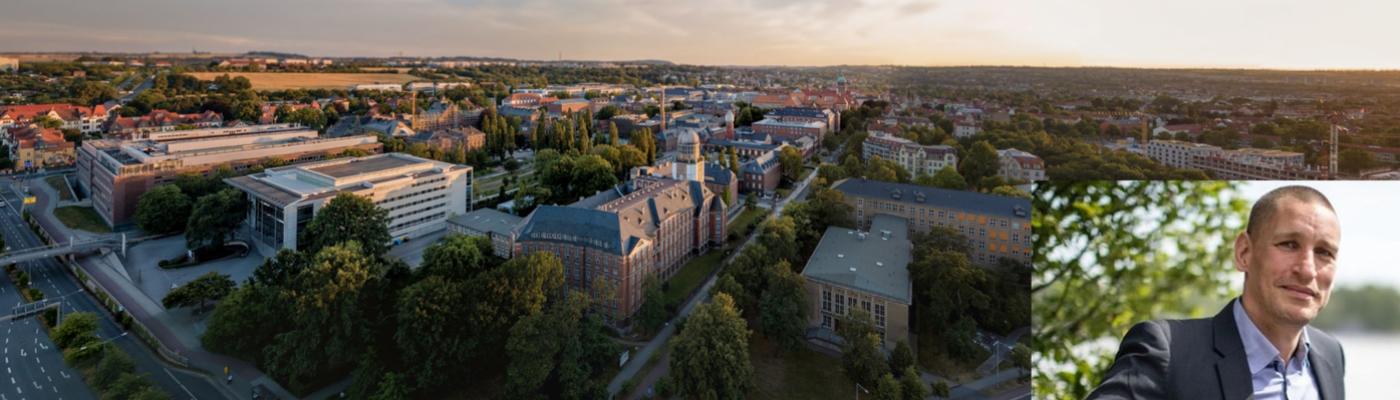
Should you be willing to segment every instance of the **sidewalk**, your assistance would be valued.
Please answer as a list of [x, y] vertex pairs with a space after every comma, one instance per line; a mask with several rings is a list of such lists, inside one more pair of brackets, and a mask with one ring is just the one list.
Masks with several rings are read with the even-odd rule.
[[[231, 398], [247, 398], [256, 384], [267, 386], [277, 396], [287, 399], [295, 398], [277, 383], [250, 364], [238, 359], [205, 351], [201, 346], [197, 337], [187, 324], [180, 323], [157, 302], [144, 294], [134, 284], [117, 273], [122, 267], [108, 264], [103, 257], [84, 257], [76, 261], [82, 270], [111, 294], [133, 318], [145, 325], [154, 337], [167, 348], [188, 358], [189, 368], [203, 373]], [[93, 234], [71, 231], [53, 216], [54, 204], [58, 194], [41, 180], [28, 181], [31, 193], [38, 197], [38, 202], [31, 212], [44, 230], [49, 231], [57, 243], [67, 243], [70, 236], [85, 236]], [[234, 381], [231, 385], [223, 384], [223, 367], [228, 367], [234, 375]]]

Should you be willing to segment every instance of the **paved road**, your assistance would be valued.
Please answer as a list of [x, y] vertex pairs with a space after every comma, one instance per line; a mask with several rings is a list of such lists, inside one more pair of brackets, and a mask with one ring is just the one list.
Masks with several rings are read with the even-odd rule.
[[[761, 230], [755, 229], [740, 247], [724, 260], [720, 269], [710, 275], [694, 297], [687, 301], [685, 305], [653, 339], [631, 356], [629, 363], [613, 378], [608, 387], [610, 397], [615, 397], [621, 390], [623, 383], [637, 375], [650, 357], [674, 335], [674, 325], [689, 315], [697, 305], [708, 301], [710, 291], [724, 266], [729, 264], [743, 249], [756, 240]], [[792, 201], [804, 198], [810, 183], [818, 174], [812, 173], [795, 188], [791, 195], [778, 201], [768, 218], [781, 215], [783, 208]], [[643, 375], [645, 379], [637, 384], [638, 391], [643, 392], [658, 379], [666, 375], [665, 370], [669, 368], [669, 363], [657, 363], [656, 368], [664, 370], [662, 372]]]
[[[94, 393], [81, 381], [81, 377], [72, 369], [64, 364], [61, 353], [32, 316], [24, 319], [0, 322], [0, 329], [4, 332], [0, 350], [0, 358], [4, 363], [0, 365], [0, 399], [96, 399]], [[16, 287], [6, 274], [0, 274], [0, 310], [7, 312], [12, 307], [24, 302]], [[8, 240], [13, 230], [24, 227], [6, 224], [0, 229]]]
[[119, 104], [125, 104], [131, 101], [138, 95], [142, 92], [152, 87], [154, 82], [154, 75], [144, 81], [127, 95], [119, 99]]
[[[122, 335], [123, 331], [105, 310], [100, 307], [95, 299], [82, 290], [74, 278], [55, 260], [50, 258], [22, 263], [18, 265], [30, 273], [33, 287], [40, 289], [48, 299], [65, 294], [62, 312], [69, 313], [77, 311], [92, 312], [100, 317], [98, 336], [104, 338], [113, 338]], [[180, 370], [169, 368], [156, 357], [154, 353], [132, 334], [111, 341], [132, 356], [139, 372], [144, 374], [159, 387], [171, 395], [173, 399], [221, 399], [226, 398], [209, 379]], [[0, 208], [0, 225], [17, 229], [3, 229], [7, 244], [14, 249], [20, 249], [44, 246], [40, 240], [21, 219], [18, 212], [13, 206], [21, 203], [18, 191], [10, 181], [0, 182], [0, 203], [9, 204]]]

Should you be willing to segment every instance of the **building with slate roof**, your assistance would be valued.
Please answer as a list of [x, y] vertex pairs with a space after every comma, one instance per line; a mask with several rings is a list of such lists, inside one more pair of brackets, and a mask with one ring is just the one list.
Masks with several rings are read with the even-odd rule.
[[492, 240], [493, 252], [496, 256], [507, 259], [511, 258], [515, 239], [514, 232], [522, 220], [520, 217], [488, 208], [483, 208], [450, 218], [447, 222], [447, 227], [449, 232], [471, 236], [484, 236]]
[[870, 316], [885, 349], [892, 349], [898, 341], [908, 342], [909, 330], [909, 311], [913, 297], [912, 283], [907, 268], [911, 258], [912, 245], [909, 236], [909, 225], [906, 219], [884, 214], [872, 216], [869, 232], [841, 227], [828, 227], [802, 272], [810, 309], [807, 336], [839, 343], [843, 340], [837, 334], [843, 319], [849, 316], [852, 311], [862, 310]]
[[662, 281], [670, 279], [686, 261], [716, 245], [722, 244], [725, 237], [726, 207], [702, 182], [641, 175], [624, 184], [566, 206], [540, 206], [525, 218], [516, 232], [515, 254], [519, 257], [542, 251], [554, 254], [564, 265], [566, 286], [571, 290], [583, 290], [596, 297], [612, 291], [614, 298], [598, 306], [607, 322], [615, 326], [625, 326], [640, 307], [644, 283], [649, 276], [656, 276]]
[[912, 232], [927, 232], [934, 227], [950, 228], [962, 234], [968, 240], [970, 261], [984, 265], [995, 265], [1000, 258], [1006, 258], [1025, 264], [1029, 264], [1031, 254], [1030, 199], [992, 195], [966, 191], [950, 190], [917, 185], [886, 182], [855, 178], [848, 178], [836, 182], [831, 187], [843, 193], [846, 203], [852, 206], [853, 217], [860, 227], [869, 227], [873, 217], [881, 213], [906, 218]]

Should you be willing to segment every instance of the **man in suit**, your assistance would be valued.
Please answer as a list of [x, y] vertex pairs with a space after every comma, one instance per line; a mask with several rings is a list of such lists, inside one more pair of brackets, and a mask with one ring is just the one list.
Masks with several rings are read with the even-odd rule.
[[1137, 324], [1125, 335], [1113, 364], [1101, 385], [1090, 394], [1090, 399], [1224, 399], [1343, 400], [1345, 363], [1342, 347], [1335, 338], [1308, 325], [1327, 304], [1334, 277], [1340, 241], [1340, 228], [1336, 213], [1324, 195], [1314, 189], [1301, 186], [1289, 186], [1273, 190], [1258, 200], [1251, 209], [1247, 228], [1234, 241], [1234, 264], [1245, 276], [1243, 293], [1212, 318], [1183, 320], [1155, 320]]

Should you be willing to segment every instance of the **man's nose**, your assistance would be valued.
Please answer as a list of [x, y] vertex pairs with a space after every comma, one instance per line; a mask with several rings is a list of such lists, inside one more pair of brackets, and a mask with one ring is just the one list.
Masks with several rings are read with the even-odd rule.
[[1316, 253], [1313, 251], [1303, 251], [1301, 258], [1293, 270], [1294, 274], [1303, 279], [1304, 283], [1313, 281], [1317, 275], [1318, 262]]

